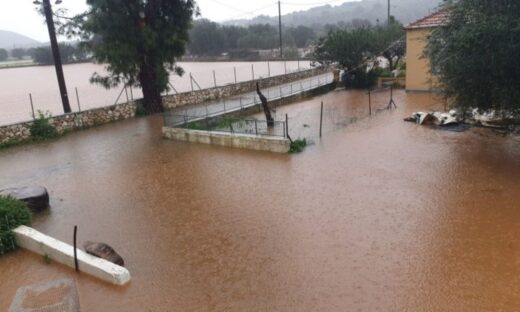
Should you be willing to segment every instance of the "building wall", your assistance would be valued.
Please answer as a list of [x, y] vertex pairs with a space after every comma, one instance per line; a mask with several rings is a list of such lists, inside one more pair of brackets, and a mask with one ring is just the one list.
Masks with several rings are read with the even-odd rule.
[[407, 52], [406, 87], [406, 91], [431, 92], [433, 88], [433, 81], [429, 71], [429, 63], [427, 59], [422, 57], [425, 48], [427, 43], [427, 38], [430, 33], [430, 28], [407, 30]]

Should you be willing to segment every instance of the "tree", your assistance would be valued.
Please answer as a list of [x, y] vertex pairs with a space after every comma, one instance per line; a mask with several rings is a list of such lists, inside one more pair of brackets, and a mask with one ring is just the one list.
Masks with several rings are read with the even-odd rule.
[[317, 62], [324, 64], [331, 64], [336, 63], [348, 73], [342, 79], [347, 87], [364, 88], [371, 87], [375, 82], [375, 76], [372, 71], [368, 71], [368, 60], [374, 57], [375, 46], [374, 45], [374, 33], [372, 29], [364, 27], [356, 29], [331, 31], [325, 36], [319, 39], [315, 52], [314, 57]]
[[16, 58], [20, 60], [23, 59], [24, 56], [27, 55], [27, 51], [24, 49], [20, 48], [16, 48], [11, 51], [11, 53], [12, 57]]
[[290, 28], [288, 32], [294, 39], [294, 40], [296, 47], [301, 48], [308, 46], [308, 44], [316, 38], [316, 35], [313, 29], [309, 27], [303, 26], [299, 26], [295, 28]]
[[170, 70], [182, 76], [183, 70], [176, 65], [176, 61], [185, 53], [189, 37], [188, 32], [197, 9], [194, 0], [116, 0], [112, 1], [102, 0], [87, 0], [88, 12], [77, 16], [73, 20], [72, 26], [78, 26], [78, 29], [69, 28], [69, 35], [79, 32], [83, 40], [83, 45], [91, 51], [97, 62], [107, 64], [108, 76], [101, 76], [95, 72], [90, 81], [101, 84], [107, 88], [114, 87], [122, 83], [140, 86], [143, 92], [143, 107], [149, 113], [161, 112], [163, 110], [161, 93], [168, 89]]
[[8, 57], [8, 53], [7, 50], [3, 49], [0, 49], [0, 62], [6, 61]]
[[33, 60], [37, 63], [41, 65], [53, 65], [54, 61], [52, 53], [50, 47], [39, 47], [41, 48], [36, 48], [33, 53]]
[[471, 108], [476, 108], [486, 111], [495, 110], [505, 112], [511, 112], [520, 115], [520, 90], [519, 85], [520, 61], [518, 57], [520, 53], [520, 3], [516, 0], [461, 0], [443, 4], [443, 9], [447, 10], [448, 18], [446, 24], [433, 30], [429, 40], [425, 54], [430, 60], [432, 74], [437, 77], [440, 90], [460, 108], [465, 111]]
[[406, 49], [405, 32], [403, 28], [403, 25], [396, 21], [394, 17], [391, 16], [390, 23], [383, 26], [379, 26], [375, 28], [375, 38], [374, 42], [376, 50], [388, 61], [388, 67], [391, 72], [396, 69], [399, 63], [406, 53]]
[[206, 19], [202, 19], [195, 22], [194, 26], [190, 32], [190, 41], [189, 50], [191, 54], [209, 56], [215, 56], [220, 54], [225, 51], [226, 43], [223, 31], [217, 23], [210, 21]]

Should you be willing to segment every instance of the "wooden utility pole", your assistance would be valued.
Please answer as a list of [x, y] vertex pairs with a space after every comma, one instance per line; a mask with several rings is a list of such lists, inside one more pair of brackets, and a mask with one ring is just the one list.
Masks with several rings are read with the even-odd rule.
[[70, 113], [71, 109], [65, 81], [63, 71], [60, 53], [56, 36], [55, 28], [53, 18], [52, 8], [49, 0], [43, 0], [43, 5], [47, 24], [53, 56], [59, 87], [61, 97], [64, 111], [66, 113]]
[[282, 31], [282, 23], [281, 6], [281, 2], [279, 1], [278, 0], [279, 18], [279, 37], [280, 53], [280, 57], [283, 61], [284, 58], [283, 53], [283, 48]]
[[387, 19], [387, 24], [390, 25], [391, 7], [390, 8], [391, 3], [390, 5], [390, 0], [388, 0], [388, 4]]

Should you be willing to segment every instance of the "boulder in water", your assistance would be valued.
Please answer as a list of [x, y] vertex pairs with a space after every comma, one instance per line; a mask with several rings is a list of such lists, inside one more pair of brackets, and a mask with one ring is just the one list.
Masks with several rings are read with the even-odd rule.
[[10, 196], [22, 201], [26, 203], [29, 208], [34, 212], [38, 213], [48, 208], [49, 206], [49, 195], [45, 187], [37, 186], [32, 187], [12, 188], [0, 190], [0, 196]]
[[124, 266], [124, 261], [122, 257], [110, 246], [106, 244], [102, 243], [92, 242], [88, 241], [84, 244], [84, 248], [87, 253], [97, 257], [101, 258], [118, 265]]

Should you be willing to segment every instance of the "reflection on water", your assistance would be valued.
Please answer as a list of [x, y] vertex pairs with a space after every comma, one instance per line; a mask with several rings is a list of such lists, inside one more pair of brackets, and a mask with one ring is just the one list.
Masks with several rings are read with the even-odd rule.
[[[71, 134], [56, 142], [14, 148], [0, 152], [0, 187], [42, 183], [51, 190], [52, 208], [49, 214], [35, 218], [35, 228], [63, 240], [71, 242], [73, 225], [79, 225], [79, 241], [98, 240], [111, 244], [124, 258], [133, 276], [132, 284], [123, 288], [115, 288], [55, 264], [47, 265], [38, 257], [22, 250], [0, 259], [0, 310], [6, 310], [19, 286], [56, 278], [71, 277], [77, 280], [82, 308], [86, 311], [328, 311], [362, 310], [401, 311], [520, 310], [520, 193], [520, 143], [517, 138], [503, 137], [478, 129], [460, 133], [437, 131], [403, 122], [402, 118], [414, 111], [443, 106], [426, 95], [408, 95], [401, 91], [396, 95], [397, 110], [383, 112], [329, 132], [301, 155], [289, 156], [162, 140], [160, 136], [161, 117], [131, 120]], [[318, 106], [321, 101], [349, 110], [364, 109], [366, 103], [351, 92], [337, 91], [303, 103], [307, 107]], [[277, 109], [292, 112], [289, 106]]]

